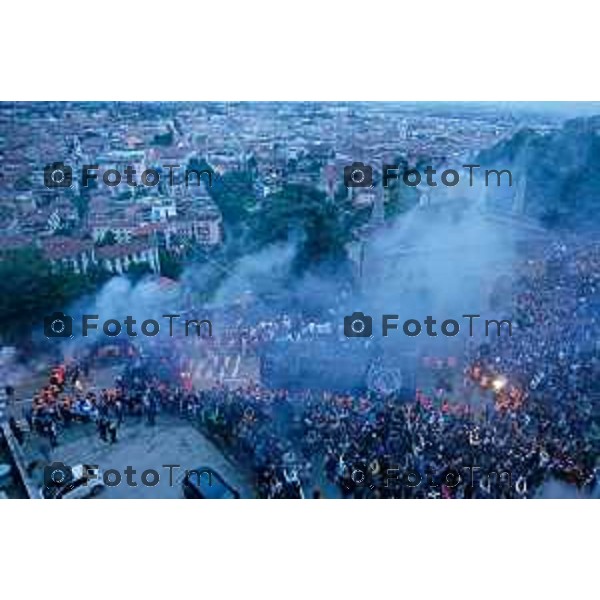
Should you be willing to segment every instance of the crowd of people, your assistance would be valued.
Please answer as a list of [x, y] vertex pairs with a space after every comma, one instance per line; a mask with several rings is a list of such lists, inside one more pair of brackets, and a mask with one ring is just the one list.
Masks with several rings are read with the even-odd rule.
[[[55, 442], [57, 425], [68, 425], [74, 420], [95, 419], [101, 438], [115, 442], [119, 425], [127, 414], [145, 415], [151, 425], [162, 410], [189, 419], [220, 446], [222, 451], [254, 474], [257, 494], [268, 499], [329, 496], [389, 498], [521, 498], [538, 496], [549, 479], [562, 480], [581, 489], [594, 489], [600, 470], [600, 363], [598, 357], [600, 302], [600, 244], [572, 248], [560, 243], [546, 250], [544, 255], [523, 262], [514, 285], [513, 332], [472, 348], [464, 372], [465, 379], [496, 398], [491, 410], [482, 410], [464, 401], [459, 388], [437, 398], [418, 390], [415, 398], [408, 400], [392, 393], [367, 390], [343, 393], [270, 389], [251, 383], [234, 389], [219, 384], [205, 390], [185, 389], [174, 376], [161, 377], [147, 360], [132, 357], [112, 390], [85, 394], [79, 388], [80, 364], [54, 370], [49, 385], [34, 399], [31, 418], [35, 429]], [[243, 334], [253, 345], [275, 339], [292, 342], [299, 336], [337, 335], [331, 322], [283, 316], [245, 328]], [[452, 362], [452, 369], [460, 370], [459, 360]]]
[[[208, 406], [205, 399], [198, 401], [203, 408], [218, 415], [215, 429], [233, 450], [251, 461], [259, 477], [261, 494], [270, 497], [288, 496], [299, 480], [304, 493], [322, 494], [321, 486], [333, 483], [342, 496], [409, 497], [530, 497], [543, 492], [543, 484], [554, 478], [589, 490], [597, 484], [600, 452], [600, 365], [598, 357], [600, 302], [600, 244], [571, 242], [547, 246], [541, 255], [518, 264], [514, 292], [513, 321], [517, 324], [512, 336], [503, 336], [475, 347], [465, 369], [465, 380], [484, 387], [494, 398], [493, 410], [475, 410], [459, 396], [431, 398], [418, 391], [414, 401], [406, 402], [392, 394], [383, 395], [371, 391], [349, 394], [310, 392], [302, 394], [255, 389], [239, 391], [213, 390]], [[278, 326], [265, 328], [294, 339], [291, 319], [285, 317]], [[295, 330], [308, 332], [306, 325]]]
[[[47, 384], [33, 396], [31, 403], [24, 411], [24, 416], [31, 431], [49, 440], [51, 447], [58, 447], [60, 440], [60, 433], [79, 423], [92, 423], [96, 426], [99, 438], [105, 442], [113, 444], [118, 441], [118, 430], [127, 415], [146, 416], [149, 424], [153, 424], [157, 406], [148, 395], [142, 399], [125, 392], [122, 386], [97, 390], [85, 391], [82, 381], [87, 375], [89, 362], [72, 360], [51, 369]], [[18, 440], [22, 441], [23, 433], [15, 417], [11, 416], [10, 425]]]

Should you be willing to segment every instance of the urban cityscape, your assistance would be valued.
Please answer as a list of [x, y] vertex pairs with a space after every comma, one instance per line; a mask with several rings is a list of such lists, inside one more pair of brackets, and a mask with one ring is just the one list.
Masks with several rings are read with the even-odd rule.
[[544, 108], [544, 103], [325, 102], [0, 102], [0, 498], [181, 498], [367, 499], [600, 498], [600, 174], [600, 115]]

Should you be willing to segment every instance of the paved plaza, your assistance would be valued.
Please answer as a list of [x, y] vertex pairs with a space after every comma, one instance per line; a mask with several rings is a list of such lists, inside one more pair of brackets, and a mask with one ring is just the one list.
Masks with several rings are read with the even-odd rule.
[[[75, 423], [60, 433], [58, 446], [52, 450], [46, 438], [35, 435], [25, 444], [26, 457], [36, 465], [31, 471], [31, 476], [36, 485], [42, 486], [44, 465], [57, 460], [70, 466], [81, 464], [95, 464], [104, 472], [110, 469], [117, 469], [122, 475], [121, 483], [113, 487], [106, 487], [98, 498], [182, 498], [181, 482], [187, 470], [203, 466], [216, 470], [227, 482], [239, 491], [242, 497], [253, 497], [250, 475], [227, 459], [217, 447], [190, 423], [178, 416], [159, 414], [155, 426], [147, 425], [144, 419], [133, 417], [128, 418], [119, 430], [117, 443], [111, 444], [100, 440], [94, 424]], [[160, 479], [157, 485], [152, 487], [143, 485], [141, 475], [146, 469], [153, 469], [159, 473]], [[139, 484], [135, 487], [128, 486], [125, 470], [130, 465], [136, 472], [132, 477]], [[162, 465], [181, 465], [170, 469]], [[172, 471], [172, 486], [169, 478]]]

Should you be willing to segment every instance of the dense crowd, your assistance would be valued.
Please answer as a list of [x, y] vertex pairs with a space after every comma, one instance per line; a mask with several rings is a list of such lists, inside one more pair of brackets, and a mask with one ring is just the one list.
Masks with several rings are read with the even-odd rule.
[[[472, 349], [464, 375], [477, 385], [490, 380], [487, 392], [497, 399], [491, 410], [478, 410], [456, 396], [429, 397], [421, 391], [409, 402], [394, 395], [368, 391], [343, 394], [330, 392], [274, 390], [252, 385], [234, 390], [221, 386], [199, 392], [158, 376], [156, 369], [142, 359], [131, 360], [113, 389], [87, 395], [77, 388], [80, 365], [54, 370], [50, 384], [34, 400], [31, 419], [35, 428], [56, 442], [56, 425], [87, 418], [97, 420], [100, 436], [115, 442], [117, 427], [127, 415], [145, 415], [150, 425], [162, 410], [190, 419], [227, 454], [253, 472], [259, 497], [284, 498], [331, 496], [391, 498], [520, 498], [538, 496], [545, 482], [556, 478], [585, 490], [597, 485], [600, 451], [600, 364], [598, 353], [600, 302], [600, 245], [587, 245], [584, 249], [555, 245], [542, 256], [524, 263], [515, 282], [513, 316], [516, 326], [511, 337], [503, 336]], [[293, 342], [296, 336], [337, 335], [330, 323], [284, 316], [249, 327], [245, 334], [252, 343], [280, 339]]]

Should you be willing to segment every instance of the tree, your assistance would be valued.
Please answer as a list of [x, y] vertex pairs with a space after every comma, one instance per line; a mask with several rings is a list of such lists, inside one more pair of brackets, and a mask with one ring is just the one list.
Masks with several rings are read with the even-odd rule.
[[268, 203], [253, 216], [252, 238], [261, 247], [275, 242], [287, 240], [292, 235], [296, 234], [302, 239], [294, 267], [295, 271], [304, 271], [312, 267], [325, 265], [338, 266], [347, 259], [346, 246], [353, 238], [356, 227], [364, 222], [365, 215], [353, 209], [350, 200], [340, 194], [334, 201], [328, 200], [323, 192], [313, 187], [302, 185], [288, 185], [280, 193], [270, 197]]
[[91, 270], [86, 274], [77, 274], [69, 270], [52, 269], [51, 264], [45, 259], [37, 248], [24, 248], [5, 254], [0, 261], [0, 330], [18, 335], [30, 333], [32, 324], [37, 322], [41, 323], [43, 316], [57, 310], [64, 310], [68, 304], [83, 294], [90, 293], [99, 287], [110, 276], [103, 272]]
[[79, 219], [83, 219], [88, 212], [89, 202], [89, 197], [86, 193], [81, 195], [77, 196], [73, 199], [73, 204], [75, 205], [78, 215]]
[[226, 173], [216, 181], [211, 190], [213, 199], [221, 211], [226, 229], [230, 231], [235, 230], [241, 224], [248, 219], [252, 211], [256, 206], [256, 200], [254, 188], [254, 181], [250, 172], [246, 171], [232, 171]]
[[108, 246], [115, 245], [117, 244], [117, 240], [116, 236], [112, 230], [107, 230], [98, 244], [100, 246]]
[[152, 145], [161, 146], [165, 147], [170, 146], [174, 143], [174, 133], [172, 129], [169, 129], [167, 132], [155, 135], [152, 141]]
[[135, 263], [130, 265], [126, 273], [126, 277], [135, 282], [139, 281], [144, 276], [152, 274], [152, 270], [150, 266], [146, 263], [141, 263], [135, 264]]
[[[407, 160], [404, 156], [400, 155], [394, 159], [394, 164], [398, 165], [398, 179], [392, 179], [388, 182], [388, 186], [384, 190], [384, 210], [386, 219], [392, 219], [399, 215], [404, 213], [418, 204], [418, 195], [417, 188], [405, 185], [402, 179], [404, 172], [410, 168]], [[434, 163], [430, 158], [423, 157], [419, 157], [416, 162], [415, 168], [421, 173], [425, 172], [426, 167]]]
[[164, 250], [160, 250], [159, 252], [160, 272], [162, 276], [177, 280], [182, 273], [184, 268], [182, 262], [175, 257], [174, 255]]

